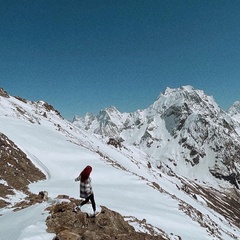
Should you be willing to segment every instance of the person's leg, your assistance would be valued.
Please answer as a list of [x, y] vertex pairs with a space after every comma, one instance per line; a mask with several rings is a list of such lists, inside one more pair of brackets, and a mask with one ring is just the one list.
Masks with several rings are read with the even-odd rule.
[[81, 208], [84, 204], [88, 203], [89, 200], [91, 195], [89, 196], [82, 202], [81, 202], [80, 206]]
[[95, 215], [96, 210], [96, 206], [94, 196], [94, 194], [91, 194], [89, 197], [89, 198], [91, 202], [94, 213]]

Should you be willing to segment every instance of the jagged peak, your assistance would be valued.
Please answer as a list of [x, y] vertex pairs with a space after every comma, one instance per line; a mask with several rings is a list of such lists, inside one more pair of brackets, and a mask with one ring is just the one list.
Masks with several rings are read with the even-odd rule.
[[193, 87], [189, 85], [185, 85], [187, 86], [182, 86], [178, 88], [171, 88], [167, 87], [165, 91], [161, 94], [159, 96], [156, 101], [155, 101], [151, 107], [152, 108], [156, 110], [157, 109], [160, 111], [168, 108], [175, 105], [176, 106], [182, 106], [184, 105], [190, 107], [188, 108], [193, 108], [192, 111], [196, 110], [198, 111], [205, 108], [211, 109], [216, 112], [220, 112], [221, 110], [216, 102], [212, 96], [208, 96], [203, 90], [198, 90]]
[[[117, 114], [121, 114], [117, 109], [115, 106], [110, 106], [108, 107], [107, 107], [101, 110], [100, 111], [97, 115], [97, 117], [101, 116], [102, 115], [108, 115]], [[95, 119], [96, 115], [95, 114], [91, 112], [87, 112], [84, 116], [85, 117], [81, 117], [77, 115], [74, 116], [73, 121], [73, 122], [76, 121], [87, 119]]]
[[189, 85], [184, 85], [186, 86], [182, 86], [177, 88], [173, 88], [167, 87], [163, 93], [162, 94], [162, 95], [166, 95], [171, 94], [175, 92], [179, 92], [183, 91], [190, 92], [196, 91], [193, 86]]
[[189, 91], [190, 92], [195, 90], [193, 86], [189, 85], [185, 85], [187, 86], [183, 86], [179, 88], [182, 89], [186, 91]]
[[105, 108], [99, 112], [102, 113], [106, 113], [110, 114], [114, 113], [115, 115], [115, 113], [119, 114], [120, 113], [115, 106], [110, 106], [106, 108]]
[[194, 88], [194, 87], [190, 85], [185, 85], [187, 86], [182, 86], [178, 88], [171, 88], [167, 87], [165, 91], [159, 95], [159, 97], [166, 96], [164, 97], [171, 96], [177, 96], [177, 97], [181, 96], [185, 96], [191, 94], [189, 95], [193, 94], [197, 94], [201, 96], [207, 96], [204, 92], [203, 90], [199, 90]]
[[102, 110], [101, 110], [97, 116], [98, 119], [111, 119], [112, 116], [115, 117], [121, 118], [122, 116], [122, 114], [118, 111], [116, 107], [112, 106], [110, 106], [106, 108]]

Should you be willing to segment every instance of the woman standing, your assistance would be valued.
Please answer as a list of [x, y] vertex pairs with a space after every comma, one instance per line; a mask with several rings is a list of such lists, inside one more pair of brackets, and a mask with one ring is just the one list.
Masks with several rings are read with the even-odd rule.
[[92, 206], [94, 214], [95, 217], [96, 211], [96, 206], [94, 198], [93, 190], [92, 190], [90, 174], [92, 171], [92, 167], [90, 166], [86, 166], [88, 167], [85, 167], [78, 177], [74, 180], [76, 181], [80, 181], [80, 197], [85, 199], [80, 205], [78, 208], [79, 208], [85, 204], [89, 202], [90, 199]]

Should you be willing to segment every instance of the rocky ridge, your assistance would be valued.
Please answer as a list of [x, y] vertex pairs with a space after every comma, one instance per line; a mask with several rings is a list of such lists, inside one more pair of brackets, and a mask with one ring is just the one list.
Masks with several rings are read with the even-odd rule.
[[63, 119], [59, 111], [58, 111], [51, 105], [44, 101], [38, 101], [36, 102], [30, 101], [18, 96], [14, 97], [9, 95], [3, 88], [0, 88], [0, 114], [4, 116], [10, 116], [22, 119], [34, 124], [34, 123], [41, 124], [41, 120], [42, 118], [55, 120], [54, 119], [55, 117]]

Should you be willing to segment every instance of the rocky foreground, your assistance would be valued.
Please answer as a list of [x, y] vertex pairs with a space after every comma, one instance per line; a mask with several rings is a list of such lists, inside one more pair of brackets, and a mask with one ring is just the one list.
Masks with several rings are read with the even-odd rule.
[[[158, 231], [163, 233], [160, 235], [156, 233], [155, 229], [144, 220], [130, 219], [132, 218], [128, 216], [129, 222], [125, 220], [123, 216], [118, 213], [107, 208], [108, 207], [101, 206], [101, 211], [95, 218], [88, 217], [87, 212], [74, 211], [75, 207], [80, 204], [80, 200], [75, 199], [65, 195], [59, 195], [57, 198], [53, 199], [48, 198], [46, 192], [41, 192], [37, 195], [33, 194], [23, 201], [14, 206], [16, 211], [44, 201], [48, 201], [49, 205], [46, 210], [49, 214], [46, 220], [47, 232], [57, 234], [52, 240], [114, 240], [112, 239], [124, 240], [128, 239], [135, 240], [166, 240], [170, 239], [159, 228]], [[129, 224], [132, 220], [148, 232], [149, 233], [138, 232]]]
[[55, 205], [51, 208], [49, 217], [47, 218], [46, 223], [48, 228], [48, 232], [56, 233], [54, 240], [65, 240], [69, 239], [74, 240], [89, 240], [93, 239], [98, 240], [122, 239], [142, 240], [165, 239], [160, 236], [152, 236], [148, 234], [136, 232], [133, 227], [128, 224], [120, 214], [102, 206], [101, 213], [97, 217], [93, 218], [88, 218], [86, 213], [82, 212], [72, 212], [75, 205], [74, 202], [63, 202]]

